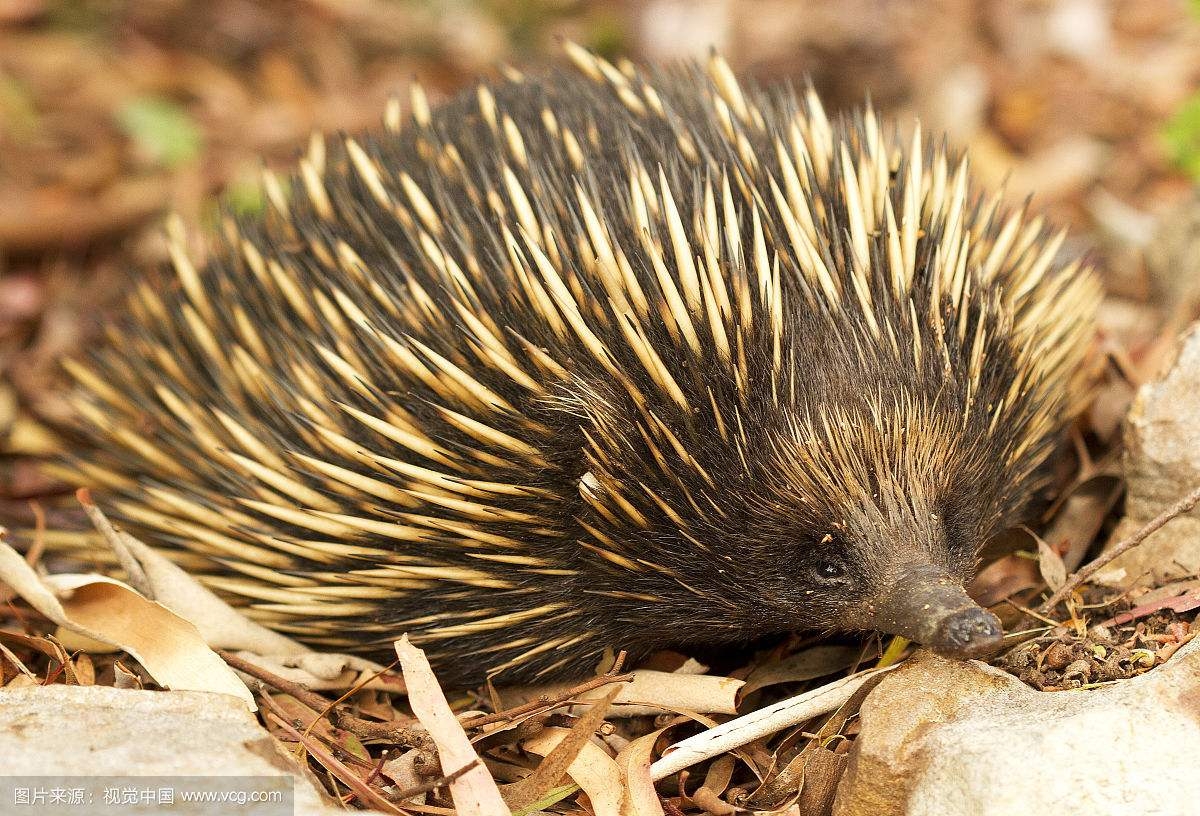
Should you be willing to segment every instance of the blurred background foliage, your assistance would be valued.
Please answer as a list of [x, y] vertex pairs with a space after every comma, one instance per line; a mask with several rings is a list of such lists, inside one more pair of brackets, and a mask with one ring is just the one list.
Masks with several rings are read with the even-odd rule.
[[419, 77], [436, 102], [510, 64], [532, 73], [559, 61], [559, 42], [567, 37], [610, 56], [655, 63], [704, 56], [712, 46], [722, 50], [737, 70], [757, 83], [813, 81], [832, 110], [848, 110], [869, 97], [904, 129], [914, 118], [968, 152], [983, 184], [1004, 182], [1017, 201], [1036, 192], [1035, 204], [1072, 230], [1067, 252], [1089, 248], [1112, 291], [1103, 330], [1137, 360], [1152, 350], [1160, 323], [1154, 293], [1169, 287], [1142, 261], [1157, 229], [1190, 199], [1200, 168], [1200, 6], [1192, 0], [406, 0], [0, 0], [0, 521], [28, 518], [27, 498], [55, 490], [30, 463], [55, 444], [40, 420], [62, 414], [57, 360], [93, 340], [112, 317], [116, 295], [136, 273], [163, 259], [162, 215], [173, 209], [197, 236], [218, 223], [218, 194], [228, 211], [251, 214], [261, 209], [260, 167], [286, 167], [313, 131], [357, 131], [377, 122], [388, 98]]

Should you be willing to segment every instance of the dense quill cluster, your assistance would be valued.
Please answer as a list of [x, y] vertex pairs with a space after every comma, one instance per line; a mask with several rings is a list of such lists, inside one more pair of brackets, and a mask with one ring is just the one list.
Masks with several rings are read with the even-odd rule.
[[986, 540], [1017, 520], [1043, 480], [1043, 465], [1087, 393], [1080, 371], [1099, 290], [1086, 269], [1057, 260], [1061, 237], [970, 187], [966, 164], [922, 139], [890, 137], [869, 109], [848, 120], [829, 120], [815, 95], [742, 89], [726, 65], [644, 74], [568, 46], [576, 70], [537, 81], [514, 74], [431, 111], [418, 87], [407, 122], [392, 108], [381, 133], [313, 144], [288, 185], [269, 175], [267, 218], [229, 225], [213, 260], [199, 269], [176, 243], [170, 284], [141, 283], [109, 347], [71, 368], [80, 385], [79, 412], [98, 449], [71, 464], [120, 520], [176, 556], [259, 621], [320, 646], [383, 651], [403, 632], [427, 649], [450, 684], [590, 672], [608, 652], [726, 642], [792, 629], [884, 628], [965, 655], [999, 637], [992, 618], [972, 605], [960, 589]]

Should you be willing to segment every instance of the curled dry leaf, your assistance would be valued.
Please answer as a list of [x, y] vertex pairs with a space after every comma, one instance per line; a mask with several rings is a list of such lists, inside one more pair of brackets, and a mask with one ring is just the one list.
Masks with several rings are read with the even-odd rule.
[[[680, 711], [731, 714], [736, 713], [738, 694], [744, 684], [742, 680], [721, 676], [685, 674], [640, 669], [632, 672], [633, 681], [621, 685], [618, 693], [608, 714], [609, 719], [653, 715]], [[540, 686], [515, 688], [506, 692], [506, 701], [513, 706], [544, 697], [554, 697], [570, 689], [570, 684], [552, 684]], [[604, 698], [608, 692], [605, 686], [578, 695], [581, 701], [595, 702]]]
[[664, 810], [655, 789], [651, 760], [656, 741], [666, 728], [657, 730], [633, 740], [617, 755], [616, 762], [622, 775], [623, 785], [621, 812], [622, 816], [664, 816]]
[[[45, 636], [33, 635], [10, 631], [0, 630], [0, 642], [37, 652], [64, 666], [65, 673], [69, 683], [72, 679], [74, 674], [69, 654], [63, 646], [53, 638]], [[12, 655], [15, 665], [24, 665]], [[5, 654], [12, 654], [5, 648]], [[107, 645], [105, 651], [112, 650]], [[34, 677], [33, 673], [29, 672], [29, 676]]]
[[13, 679], [20, 680], [31, 681], [37, 684], [37, 676], [25, 665], [23, 661], [2, 642], [8, 633], [0, 631], [0, 659], [6, 662], [15, 669], [17, 673]]
[[509, 816], [510, 812], [489, 772], [477, 755], [460, 723], [448, 703], [423, 652], [411, 644], [405, 635], [395, 645], [408, 691], [409, 702], [415, 715], [428, 732], [436, 747], [444, 774], [452, 775], [470, 767], [450, 781], [449, 786], [457, 813], [461, 816]]
[[159, 684], [171, 689], [217, 692], [237, 696], [251, 711], [256, 708], [252, 695], [231, 669], [207, 646], [194, 625], [157, 603], [146, 599], [124, 583], [100, 576], [64, 574], [41, 578], [14, 549], [0, 542], [0, 580], [9, 585], [36, 610], [60, 627], [58, 638], [69, 647], [108, 651], [115, 647], [133, 655]]

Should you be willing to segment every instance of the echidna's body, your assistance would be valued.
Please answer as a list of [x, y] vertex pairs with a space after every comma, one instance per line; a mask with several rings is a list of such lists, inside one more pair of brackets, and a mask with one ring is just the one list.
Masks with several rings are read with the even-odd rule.
[[109, 494], [108, 507], [138, 532], [188, 551], [183, 560], [269, 625], [325, 647], [383, 649], [405, 631], [430, 652], [447, 682], [591, 671], [606, 651], [728, 641], [786, 629], [884, 627], [963, 654], [997, 638], [993, 619], [971, 606], [960, 589], [983, 542], [1019, 518], [1049, 452], [1080, 403], [1079, 367], [1097, 291], [1077, 264], [1061, 269], [1043, 227], [970, 192], [964, 168], [916, 139], [908, 150], [884, 135], [870, 112], [848, 124], [829, 122], [813, 97], [741, 91], [718, 60], [706, 74], [637, 75], [575, 51], [580, 73], [509, 82], [463, 96], [430, 115], [417, 98], [413, 123], [309, 153], [288, 195], [268, 184], [276, 213], [229, 231], [227, 248], [201, 270], [175, 250], [178, 285], [139, 287], [130, 321], [90, 366], [76, 368], [87, 395], [80, 407], [99, 444], [77, 470]]

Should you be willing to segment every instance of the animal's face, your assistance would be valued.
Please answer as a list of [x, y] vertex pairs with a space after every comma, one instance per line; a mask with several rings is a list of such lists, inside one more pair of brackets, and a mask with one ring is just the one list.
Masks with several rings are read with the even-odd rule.
[[829, 628], [874, 629], [901, 635], [947, 652], [968, 655], [983, 651], [996, 643], [1001, 631], [993, 616], [978, 608], [963, 591], [963, 583], [972, 570], [978, 548], [985, 542], [990, 520], [979, 514], [984, 506], [959, 507], [952, 523], [945, 515], [945, 485], [916, 479], [900, 482], [886, 476], [875, 483], [872, 494], [844, 497], [840, 505], [825, 508], [841, 518], [827, 525], [837, 531], [825, 534], [825, 544], [812, 547], [800, 560], [796, 581], [806, 599], [804, 615], [819, 618]]
[[[587, 536], [582, 545], [613, 574], [612, 586], [591, 589], [618, 602], [607, 609], [631, 627], [653, 619], [662, 642], [723, 639], [787, 630], [881, 628], [963, 653], [999, 636], [994, 618], [975, 607], [961, 589], [979, 550], [1000, 520], [992, 475], [971, 493], [965, 481], [979, 475], [955, 460], [956, 455], [977, 458], [966, 440], [951, 433], [919, 435], [903, 441], [898, 426], [867, 411], [863, 416], [832, 416], [818, 422], [794, 412], [764, 413], [724, 447], [719, 433], [686, 439], [665, 423], [649, 428], [636, 421], [608, 422], [591, 433], [590, 468], [580, 480], [580, 518]], [[646, 462], [668, 462], [677, 458], [674, 468], [645, 467]], [[673, 613], [662, 620], [653, 611], [669, 604]]]

